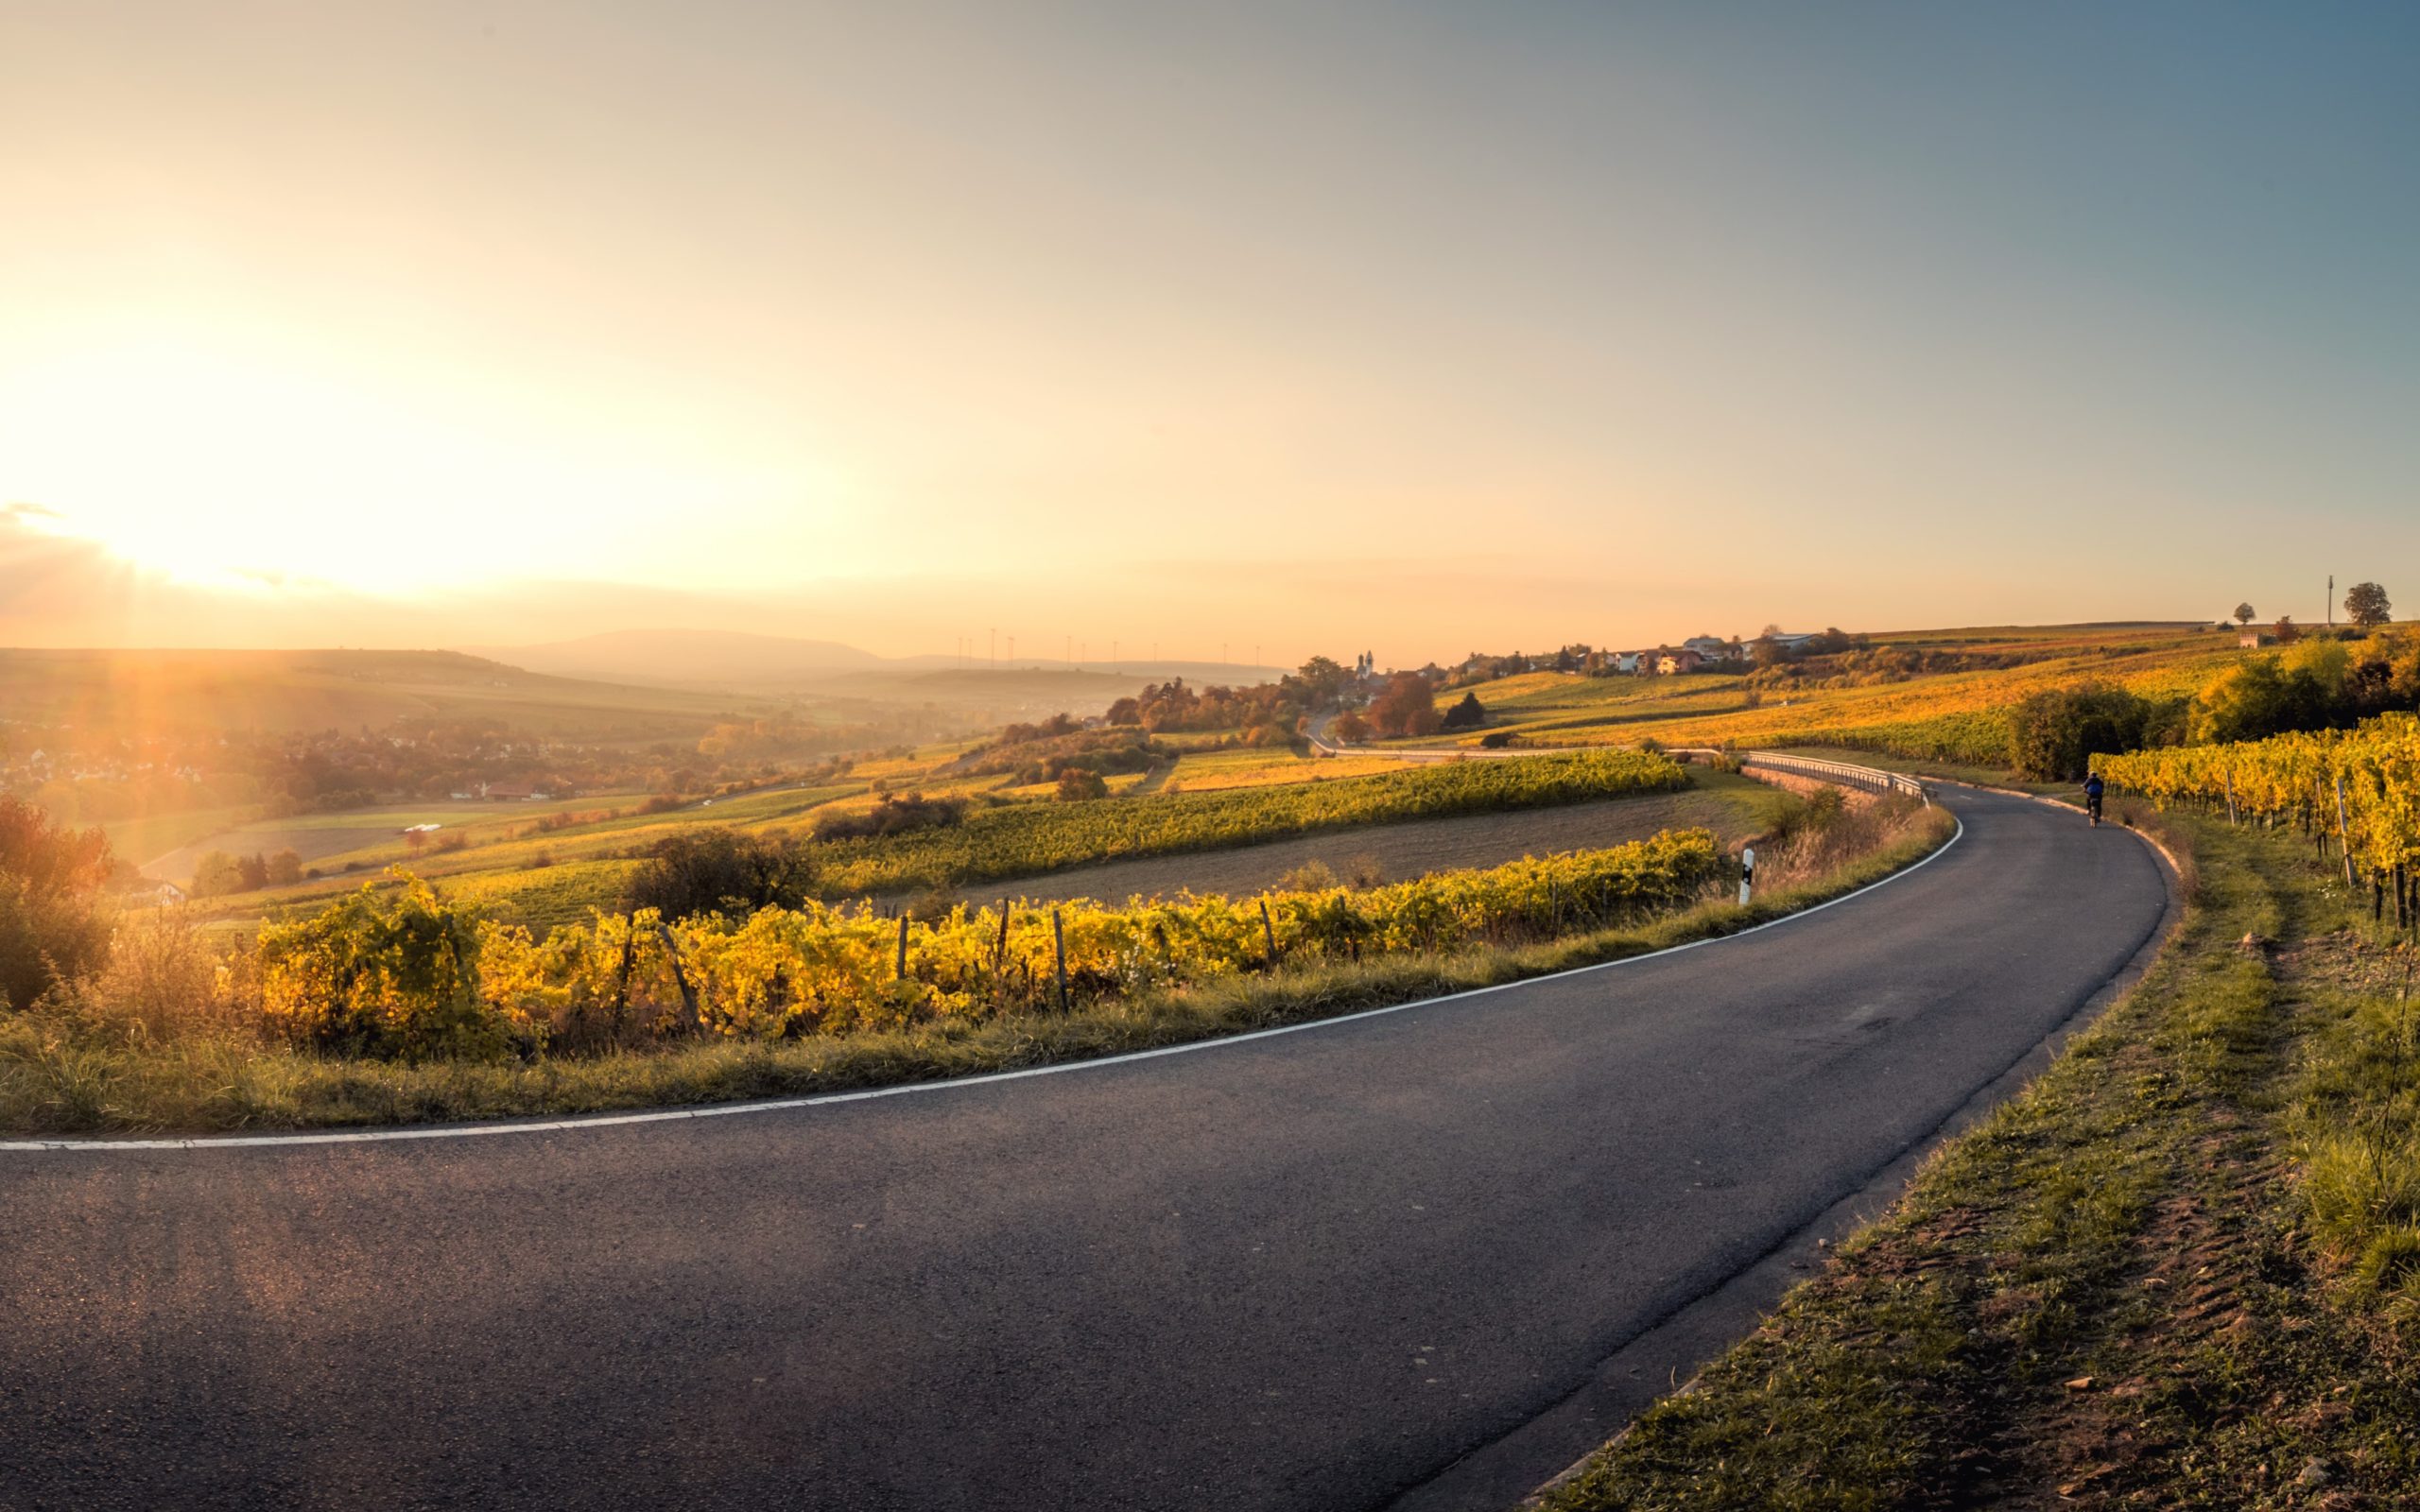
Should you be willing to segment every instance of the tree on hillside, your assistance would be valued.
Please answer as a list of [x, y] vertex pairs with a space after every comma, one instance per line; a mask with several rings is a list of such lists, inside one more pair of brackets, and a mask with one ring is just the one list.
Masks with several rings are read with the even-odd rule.
[[2291, 644], [2300, 638], [2301, 629], [2293, 621], [2290, 615], [2283, 615], [2275, 622], [2273, 632], [2274, 640], [2281, 645]]
[[1333, 660], [1323, 656], [1314, 656], [1300, 666], [1293, 678], [1302, 685], [1305, 701], [1313, 704], [1333, 703], [1340, 695], [1353, 674]]
[[1419, 736], [1436, 732], [1442, 721], [1435, 708], [1432, 683], [1417, 673], [1396, 673], [1368, 709], [1368, 720], [1380, 735], [1390, 737]]
[[12, 796], [0, 796], [0, 1008], [25, 1008], [56, 985], [87, 977], [99, 969], [108, 952], [110, 926], [100, 907], [99, 889], [111, 871], [110, 850], [100, 829], [78, 831], [57, 823], [49, 814]]
[[797, 836], [752, 833], [727, 827], [697, 827], [676, 833], [656, 843], [645, 864], [632, 874], [624, 896], [628, 909], [654, 908], [667, 920], [717, 912], [742, 917], [765, 906], [797, 907], [806, 899], [815, 869], [805, 843]]
[[2392, 606], [2385, 590], [2377, 582], [2361, 582], [2354, 585], [2345, 592], [2343, 606], [2346, 612], [2356, 626], [2371, 629], [2392, 621]]
[[1058, 780], [1055, 798], [1059, 801], [1081, 801], [1108, 797], [1106, 782], [1100, 774], [1083, 768], [1072, 767], [1062, 772]]
[[245, 885], [239, 862], [236, 857], [223, 850], [211, 850], [198, 860], [189, 888], [196, 897], [206, 898], [242, 891]]
[[1440, 728], [1446, 730], [1456, 730], [1481, 728], [1487, 722], [1487, 713], [1474, 693], [1465, 693], [1462, 698], [1443, 715]]
[[1338, 717], [1330, 726], [1330, 733], [1340, 742], [1346, 744], [1357, 744], [1368, 739], [1372, 731], [1369, 723], [1357, 713], [1348, 711]]
[[2012, 709], [2008, 715], [2009, 745], [2014, 765], [2022, 777], [2042, 782], [2079, 781], [2085, 775], [2091, 755], [2129, 751], [2140, 744], [2151, 711], [2142, 699], [2125, 689], [2104, 684], [2090, 684], [2075, 688], [2045, 690], [2031, 695]]
[[2249, 601], [2238, 603], [2234, 611], [2234, 616], [2241, 626], [2248, 627], [2250, 623], [2256, 615], [2256, 610]]

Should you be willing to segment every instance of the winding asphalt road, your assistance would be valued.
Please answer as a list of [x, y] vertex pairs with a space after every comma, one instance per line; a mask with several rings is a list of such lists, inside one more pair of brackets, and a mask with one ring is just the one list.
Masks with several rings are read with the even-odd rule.
[[[2167, 897], [2159, 868], [2136, 837], [2013, 798], [1957, 792], [1962, 841], [1894, 882], [1756, 934], [1616, 966], [1293, 1032], [1053, 1074], [781, 1110], [466, 1138], [162, 1150], [0, 1150], [0, 1508], [1366, 1508], [1385, 1506], [1556, 1407], [1642, 1331], [1739, 1272], [1894, 1161], [2071, 1016], [2152, 936]], [[1530, 1445], [1532, 1485], [1578, 1448]]]

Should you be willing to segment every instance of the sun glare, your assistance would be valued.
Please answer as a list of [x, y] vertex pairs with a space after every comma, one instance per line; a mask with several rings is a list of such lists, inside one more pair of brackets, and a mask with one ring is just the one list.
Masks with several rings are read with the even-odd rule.
[[188, 342], [144, 340], [78, 350], [0, 373], [0, 498], [53, 511], [61, 531], [95, 541], [141, 566], [189, 581], [237, 584], [302, 579], [386, 593], [486, 578], [497, 563], [517, 574], [579, 572], [604, 565], [601, 547], [616, 531], [699, 499], [709, 480], [548, 436], [513, 418], [386, 390], [310, 364]]

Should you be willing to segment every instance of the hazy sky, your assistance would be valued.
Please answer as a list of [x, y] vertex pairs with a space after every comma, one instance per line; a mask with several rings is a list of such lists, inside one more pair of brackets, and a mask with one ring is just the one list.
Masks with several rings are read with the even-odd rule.
[[470, 644], [683, 623], [936, 651], [994, 627], [1054, 657], [1064, 636], [1197, 656], [1377, 649], [1383, 661], [1833, 623], [1862, 627], [2221, 613], [2239, 598], [2317, 618], [2325, 576], [2378, 578], [2420, 602], [2420, 9], [2222, 5], [1014, 4], [0, 2], [0, 641]]

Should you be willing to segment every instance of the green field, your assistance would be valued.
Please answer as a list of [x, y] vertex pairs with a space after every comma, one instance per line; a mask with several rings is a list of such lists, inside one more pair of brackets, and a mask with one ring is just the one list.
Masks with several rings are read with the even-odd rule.
[[[1731, 672], [1650, 677], [1529, 673], [1440, 695], [1441, 707], [1470, 691], [1490, 713], [1490, 731], [1508, 732], [1516, 744], [1542, 746], [1633, 745], [1650, 738], [1670, 747], [1764, 748], [1784, 746], [1850, 747], [1979, 766], [2004, 766], [2003, 711], [2037, 689], [2105, 680], [2151, 696], [2187, 695], [2242, 655], [2231, 634], [2172, 625], [2132, 625], [1909, 632], [1874, 637], [1865, 663], [1892, 652], [2011, 663], [1904, 673], [1869, 665], [1830, 675], [1823, 662], [1809, 663], [1810, 676], [1793, 685]], [[1391, 744], [1423, 749], [1476, 747], [1480, 735], [1468, 731]]]
[[[680, 829], [708, 822], [756, 831], [804, 831], [820, 812], [856, 812], [876, 803], [875, 782], [894, 792], [975, 795], [979, 800], [959, 824], [903, 834], [821, 844], [821, 891], [830, 898], [907, 891], [1032, 875], [1101, 861], [1222, 848], [1323, 830], [1670, 790], [1686, 784], [1680, 768], [1659, 759], [1614, 751], [1510, 763], [1475, 761], [1409, 767], [1389, 761], [1372, 775], [1327, 778], [1352, 764], [1303, 761], [1288, 752], [1229, 751], [1211, 758], [1287, 763], [1291, 779], [1201, 792], [1150, 793], [1082, 803], [1060, 803], [994, 777], [921, 782], [954, 752], [933, 749], [881, 764], [832, 784], [751, 794], [652, 816], [633, 812], [533, 835], [523, 805], [479, 805], [466, 817], [441, 806], [317, 816], [286, 827], [255, 826], [211, 837], [203, 848], [233, 849], [230, 840], [324, 840], [349, 849], [326, 850], [315, 864], [325, 875], [301, 885], [210, 899], [196, 905], [198, 919], [221, 925], [313, 909], [400, 865], [453, 893], [486, 902], [500, 918], [535, 924], [563, 922], [613, 905], [639, 852]], [[398, 829], [455, 814], [463, 849], [411, 850]], [[1128, 773], [1112, 787], [1132, 792], [1145, 778]]]
[[1675, 764], [1628, 753], [1607, 752], [1524, 761], [1436, 764], [1370, 776], [1080, 804], [1021, 804], [971, 815], [963, 824], [901, 835], [835, 844], [825, 852], [825, 889], [833, 894], [881, 893], [1026, 876], [1102, 861], [1209, 850], [1314, 831], [1518, 807], [1544, 806], [1682, 787], [1686, 778]]

